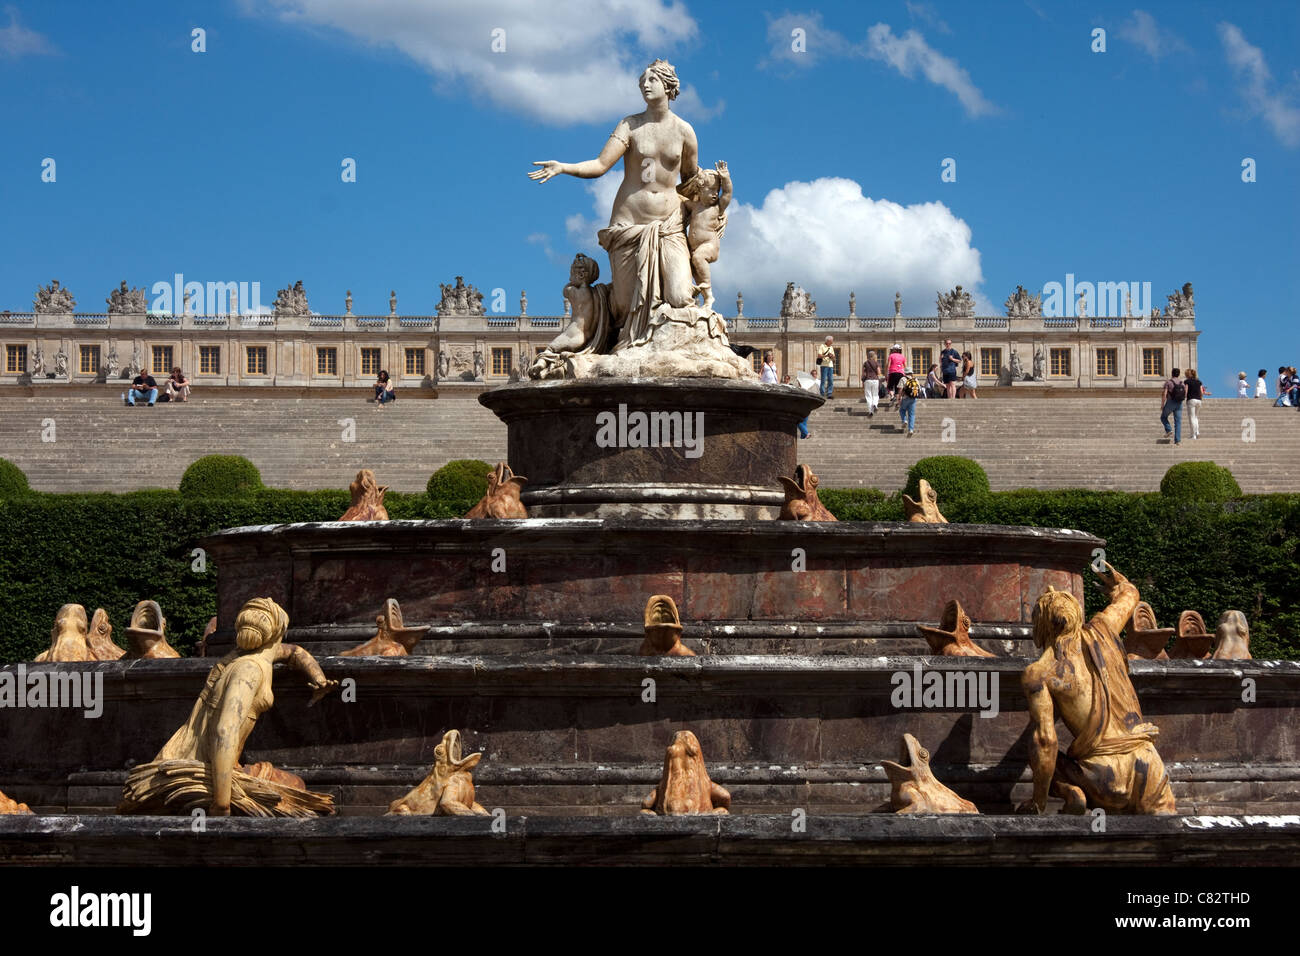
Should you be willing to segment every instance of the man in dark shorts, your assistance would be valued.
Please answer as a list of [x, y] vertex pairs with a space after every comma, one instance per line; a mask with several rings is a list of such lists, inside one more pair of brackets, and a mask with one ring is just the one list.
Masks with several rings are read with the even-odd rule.
[[940, 360], [942, 380], [945, 388], [945, 397], [949, 399], [955, 398], [958, 381], [958, 371], [961, 360], [961, 354], [953, 348], [951, 339], [945, 339], [944, 348], [940, 355]]

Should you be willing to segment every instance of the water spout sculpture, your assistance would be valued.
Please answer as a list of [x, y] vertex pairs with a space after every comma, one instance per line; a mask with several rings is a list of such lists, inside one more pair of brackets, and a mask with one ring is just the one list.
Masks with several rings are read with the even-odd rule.
[[920, 478], [918, 488], [918, 500], [914, 500], [906, 494], [902, 496], [906, 520], [911, 523], [949, 523], [939, 510], [937, 494], [927, 480]]
[[502, 460], [488, 475], [488, 490], [484, 497], [464, 516], [468, 518], [522, 519], [528, 517], [526, 509], [520, 499], [520, 491], [527, 482], [527, 478], [515, 475], [507, 464]]
[[361, 469], [350, 485], [351, 505], [339, 520], [344, 521], [389, 521], [389, 516], [384, 503], [384, 496], [389, 487], [379, 485], [373, 471], [369, 469]]
[[698, 739], [691, 731], [677, 731], [666, 749], [664, 765], [659, 784], [643, 802], [641, 813], [656, 815], [704, 814], [709, 813], [724, 814], [729, 812], [731, 797], [728, 791], [709, 778]]
[[34, 813], [27, 804], [16, 801], [8, 797], [2, 792], [0, 792], [0, 815], [10, 815], [21, 814], [28, 815]]
[[1210, 659], [1215, 634], [1208, 632], [1202, 616], [1197, 611], [1185, 610], [1179, 615], [1177, 633], [1170, 656], [1171, 659]]
[[1124, 642], [1128, 659], [1145, 659], [1168, 660], [1169, 656], [1165, 649], [1168, 642], [1175, 632], [1175, 628], [1161, 628], [1157, 626], [1154, 611], [1147, 602], [1139, 601], [1136, 606], [1130, 619], [1127, 623]]
[[1216, 645], [1212, 657], [1217, 660], [1250, 660], [1252, 657], [1249, 646], [1249, 628], [1246, 617], [1241, 611], [1229, 610], [1222, 614], [1216, 630]]
[[834, 515], [821, 503], [816, 490], [820, 480], [806, 464], [799, 464], [795, 470], [794, 477], [779, 476], [785, 491], [786, 498], [779, 515], [779, 520], [822, 521], [837, 521]]
[[897, 813], [979, 813], [975, 805], [961, 797], [938, 780], [930, 768], [931, 755], [912, 734], [904, 733], [902, 740], [902, 757], [906, 765], [882, 759], [881, 764], [891, 784], [891, 804]]
[[69, 603], [62, 606], [56, 615], [54, 626], [51, 632], [51, 646], [36, 657], [35, 662], [77, 662], [98, 660], [89, 641], [89, 628], [85, 608], [79, 605]]
[[165, 635], [166, 621], [157, 602], [149, 600], [142, 600], [135, 606], [126, 632], [130, 646], [125, 659], [154, 659], [177, 658], [181, 656], [168, 642]]
[[392, 598], [388, 598], [380, 615], [376, 617], [377, 631], [375, 636], [362, 644], [341, 653], [340, 656], [358, 657], [369, 656], [398, 657], [408, 656], [418, 643], [428, 632], [430, 626], [405, 627], [399, 602]]
[[461, 732], [453, 729], [448, 731], [436, 747], [433, 767], [423, 781], [405, 796], [389, 805], [388, 815], [432, 815], [487, 816], [489, 812], [476, 802], [471, 770], [481, 761], [482, 753], [474, 753], [462, 759]]
[[651, 597], [647, 602], [644, 613], [644, 640], [638, 653], [643, 656], [657, 655], [676, 656], [696, 656], [694, 651], [681, 644], [682, 627], [678, 610], [672, 598], [667, 595], [659, 594]]
[[992, 657], [997, 656], [972, 642], [969, 635], [971, 621], [957, 600], [950, 600], [945, 606], [942, 618], [937, 628], [917, 624], [917, 631], [928, 643], [933, 653], [943, 656], [984, 657]]

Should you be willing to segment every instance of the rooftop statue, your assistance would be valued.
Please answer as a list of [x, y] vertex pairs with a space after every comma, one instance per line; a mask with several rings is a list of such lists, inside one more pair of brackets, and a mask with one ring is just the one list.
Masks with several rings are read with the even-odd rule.
[[274, 316], [307, 316], [311, 314], [307, 298], [302, 281], [298, 280], [291, 288], [278, 290], [274, 305]]
[[200, 808], [214, 816], [243, 815], [261, 817], [281, 816], [308, 817], [334, 812], [331, 796], [307, 791], [298, 777], [261, 762], [244, 769], [239, 763], [247, 739], [259, 717], [273, 706], [273, 665], [283, 662], [306, 676], [313, 693], [309, 707], [340, 685], [338, 681], [326, 678], [316, 660], [304, 648], [282, 643], [288, 624], [288, 614], [270, 598], [256, 598], [244, 604], [235, 622], [237, 647], [213, 666], [189, 717], [151, 761], [134, 767], [128, 775], [118, 813], [185, 814]]
[[785, 491], [786, 499], [778, 516], [779, 520], [823, 521], [837, 521], [834, 515], [821, 503], [816, 490], [819, 484], [819, 479], [807, 465], [800, 464], [796, 467], [794, 477], [779, 476]]
[[902, 759], [908, 763], [904, 765], [882, 759], [881, 764], [891, 784], [891, 804], [897, 813], [978, 813], [976, 806], [938, 781], [930, 768], [930, 754], [912, 734], [904, 733], [902, 740]]
[[166, 621], [157, 602], [150, 600], [141, 600], [134, 608], [126, 631], [130, 648], [126, 655], [126, 659], [154, 659], [177, 658], [181, 656], [168, 642], [165, 636]]
[[145, 292], [142, 288], [128, 289], [126, 281], [122, 280], [118, 289], [112, 291], [106, 302], [109, 314], [146, 314], [148, 310]]
[[937, 316], [942, 317], [958, 318], [974, 316], [974, 305], [972, 295], [963, 289], [962, 285], [957, 285], [950, 293], [937, 293]]
[[494, 469], [488, 473], [488, 490], [484, 496], [464, 517], [469, 518], [519, 519], [528, 517], [526, 509], [520, 500], [520, 491], [528, 478], [516, 476], [505, 462], [498, 462]]
[[1041, 294], [1031, 295], [1022, 285], [1018, 285], [1014, 293], [1004, 303], [1007, 317], [1042, 317]]
[[440, 283], [441, 299], [437, 307], [437, 315], [442, 316], [461, 316], [484, 315], [483, 296], [473, 285], [465, 285], [462, 276], [456, 276], [454, 285]]
[[670, 656], [696, 656], [694, 651], [681, 644], [682, 627], [678, 610], [671, 596], [660, 594], [651, 597], [647, 602], [644, 612], [644, 639], [638, 653], [643, 656], [661, 655]]
[[[567, 359], [563, 377], [631, 376], [755, 378], [752, 366], [729, 350], [724, 317], [695, 300], [701, 292], [711, 301], [709, 265], [715, 259], [731, 189], [725, 164], [719, 163], [711, 173], [700, 175], [696, 134], [690, 124], [673, 113], [669, 106], [681, 87], [673, 65], [660, 59], [651, 63], [638, 80], [646, 110], [624, 117], [615, 127], [597, 157], [576, 164], [549, 160], [534, 163], [530, 178], [542, 184], [561, 174], [587, 179], [601, 177], [623, 159], [623, 179], [614, 201], [608, 227], [599, 231], [597, 239], [610, 257], [611, 279], [606, 291], [610, 319], [604, 342], [598, 341], [599, 321], [592, 321], [590, 336], [573, 348], [571, 324], [551, 348]], [[529, 374], [543, 377], [536, 363]]]
[[374, 637], [358, 646], [342, 652], [339, 656], [361, 657], [366, 656], [397, 657], [408, 656], [418, 643], [429, 631], [430, 626], [405, 627], [400, 606], [397, 600], [388, 597], [380, 615], [376, 617], [377, 631]]
[[729, 792], [709, 778], [698, 739], [691, 731], [677, 731], [666, 749], [664, 765], [659, 784], [643, 802], [641, 813], [659, 815], [728, 813], [731, 800]]
[[426, 778], [405, 796], [389, 805], [388, 815], [431, 815], [488, 816], [489, 812], [475, 801], [475, 792], [471, 772], [481, 759], [482, 753], [474, 753], [462, 758], [461, 734], [457, 729], [448, 730], [435, 749], [434, 764]]
[[[1018, 809], [1023, 812], [1045, 813], [1048, 794], [1064, 799], [1066, 813], [1083, 813], [1097, 807], [1115, 813], [1170, 814], [1177, 812], [1168, 774], [1153, 742], [1159, 728], [1144, 720], [1119, 635], [1139, 601], [1138, 589], [1108, 563], [1097, 578], [1108, 592], [1109, 605], [1084, 624], [1082, 607], [1072, 593], [1050, 589], [1038, 599], [1033, 615], [1033, 638], [1042, 655], [1025, 669], [1021, 680], [1031, 718], [1030, 764], [1034, 781], [1033, 798]], [[1059, 754], [1055, 723], [1060, 718], [1074, 736], [1068, 750]]]
[[[1168, 304], [1163, 315], [1170, 318], [1195, 318], [1195, 308], [1192, 283], [1188, 282], [1183, 285], [1182, 289], [1167, 296]], [[1153, 309], [1153, 315], [1158, 314]]]
[[905, 517], [905, 521], [912, 523], [949, 523], [939, 510], [937, 493], [926, 479], [920, 479], [918, 486], [918, 500], [914, 500], [906, 494], [902, 495]]
[[33, 301], [33, 311], [37, 313], [70, 313], [74, 311], [76, 303], [70, 291], [65, 287], [60, 286], [59, 280], [53, 279], [49, 286], [39, 286], [36, 296]]
[[974, 644], [969, 635], [971, 621], [957, 600], [949, 600], [945, 606], [941, 622], [937, 628], [917, 624], [917, 631], [928, 643], [932, 652], [941, 656], [992, 657], [996, 655]]
[[809, 293], [800, 286], [796, 286], [794, 282], [788, 282], [783, 297], [780, 313], [781, 317], [812, 317], [816, 315], [816, 306], [815, 301], [811, 300]]
[[351, 505], [339, 519], [341, 521], [388, 521], [389, 516], [384, 503], [384, 497], [388, 487], [378, 485], [374, 472], [369, 469], [361, 469], [350, 485]]

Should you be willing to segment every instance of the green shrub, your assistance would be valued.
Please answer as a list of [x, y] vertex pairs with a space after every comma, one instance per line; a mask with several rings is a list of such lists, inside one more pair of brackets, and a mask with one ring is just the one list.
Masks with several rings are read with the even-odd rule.
[[487, 492], [487, 475], [493, 470], [493, 466], [485, 462], [476, 460], [452, 460], [433, 473], [427, 483], [427, 495], [431, 500], [449, 502], [465, 502], [467, 510], [480, 500]]
[[221, 498], [244, 497], [255, 493], [264, 487], [258, 469], [247, 459], [240, 456], [211, 455], [199, 458], [186, 469], [179, 486], [180, 494], [186, 498]]
[[935, 490], [941, 510], [964, 501], [986, 498], [990, 492], [989, 480], [982, 466], [968, 458], [957, 456], [934, 456], [920, 459], [911, 466], [903, 493], [914, 499], [919, 499], [919, 481], [924, 478]]
[[880, 490], [872, 488], [834, 489], [819, 490], [819, 497], [823, 503], [840, 521], [893, 521], [902, 520], [902, 511], [901, 500], [896, 496], [890, 497]]
[[1210, 461], [1189, 461], [1172, 465], [1161, 480], [1160, 493], [1168, 497], [1187, 500], [1220, 502], [1241, 497], [1242, 492], [1235, 478], [1229, 469]]
[[26, 497], [32, 493], [25, 473], [17, 466], [5, 459], [0, 459], [0, 499], [10, 499]]

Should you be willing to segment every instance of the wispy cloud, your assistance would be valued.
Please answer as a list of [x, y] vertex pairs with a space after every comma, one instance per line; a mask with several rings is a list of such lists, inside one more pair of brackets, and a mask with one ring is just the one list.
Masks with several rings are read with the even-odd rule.
[[1292, 148], [1300, 146], [1300, 107], [1296, 106], [1294, 91], [1276, 87], [1262, 50], [1248, 42], [1239, 27], [1227, 22], [1220, 22], [1218, 29], [1227, 61], [1236, 75], [1239, 83], [1238, 91], [1252, 114], [1260, 116], [1284, 145]]
[[58, 52], [49, 39], [42, 34], [20, 25], [18, 12], [15, 7], [7, 5], [3, 10], [9, 19], [9, 25], [0, 28], [0, 58], [16, 59], [30, 55], [51, 55]]
[[920, 20], [932, 26], [941, 34], [950, 35], [952, 31], [948, 24], [942, 19], [935, 8], [930, 3], [911, 0], [905, 0], [905, 5], [910, 17], [915, 20]]
[[[968, 115], [975, 117], [997, 113], [1000, 109], [985, 97], [972, 80], [968, 72], [954, 60], [930, 46], [920, 32], [910, 29], [900, 36], [895, 35], [889, 24], [877, 23], [869, 29], [865, 42], [856, 45], [836, 31], [825, 26], [819, 12], [785, 13], [779, 18], [768, 18], [768, 56], [759, 66], [790, 65], [807, 68], [824, 58], [858, 56], [885, 63], [909, 79], [920, 73], [926, 80], [951, 92], [958, 97]], [[926, 4], [909, 3], [908, 8], [933, 12]]]
[[918, 71], [930, 82], [946, 89], [956, 95], [970, 116], [975, 117], [998, 113], [998, 108], [985, 98], [973, 82], [968, 72], [955, 61], [929, 46], [922, 35], [913, 29], [900, 36], [895, 36], [888, 24], [878, 23], [868, 30], [867, 57], [887, 63], [904, 76], [910, 78]]
[[[395, 49], [435, 76], [441, 87], [464, 87], [505, 109], [556, 125], [606, 120], [628, 113], [638, 103], [637, 78], [647, 62], [695, 39], [699, 28], [681, 0], [570, 0], [548, 4], [527, 0], [480, 0], [463, 4], [434, 3], [429, 0], [239, 0], [245, 11], [307, 29], [335, 29], [371, 47]], [[708, 108], [685, 79], [675, 109], [689, 118], [704, 118], [721, 110], [721, 104]]]
[[1135, 9], [1130, 18], [1120, 25], [1117, 31], [1120, 38], [1142, 48], [1154, 59], [1158, 60], [1167, 55], [1179, 52], [1187, 52], [1189, 48], [1183, 39], [1170, 30], [1161, 27], [1152, 15], [1140, 9]]

